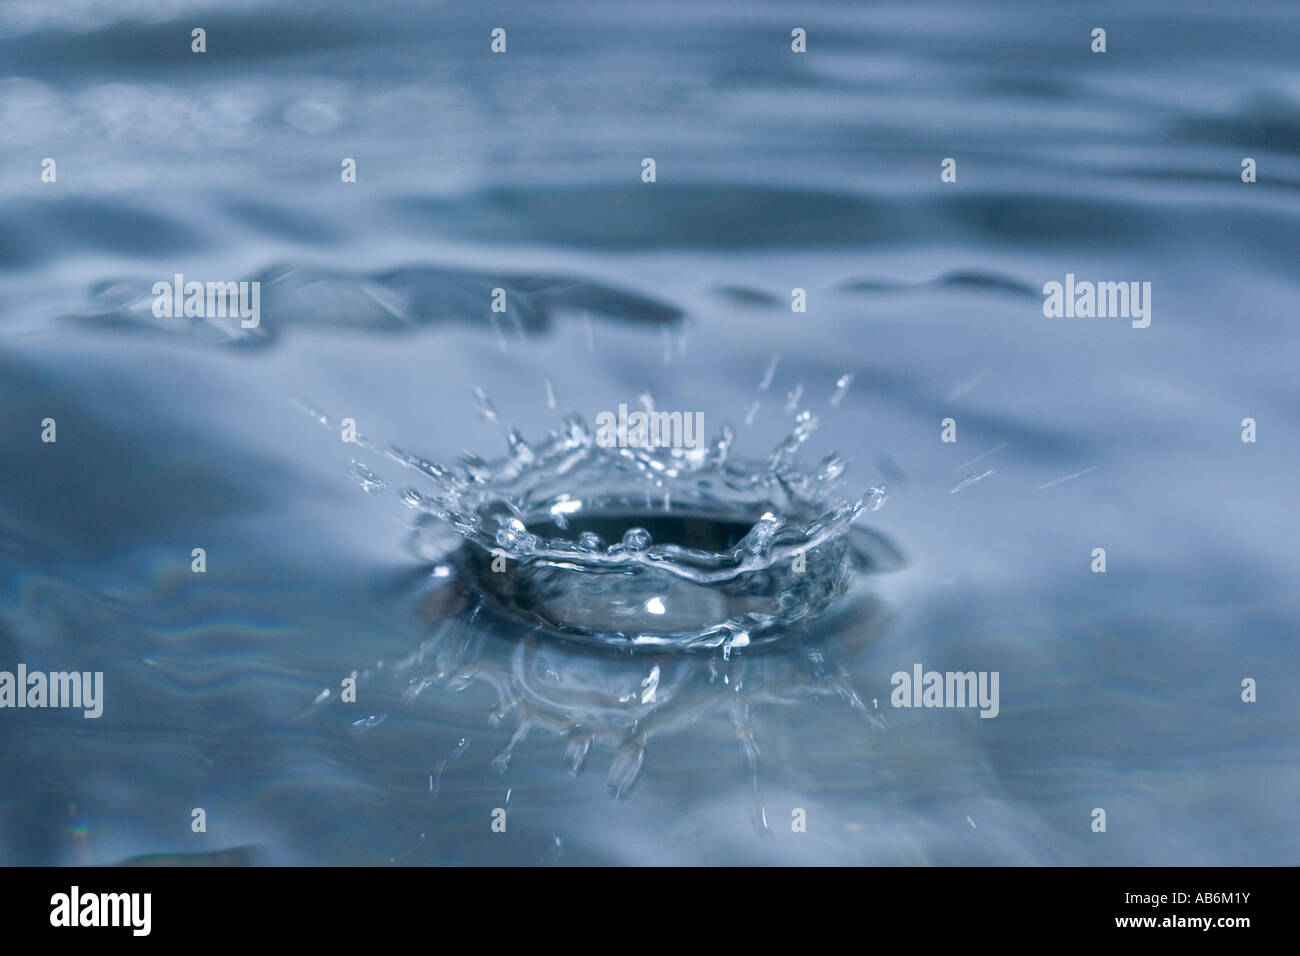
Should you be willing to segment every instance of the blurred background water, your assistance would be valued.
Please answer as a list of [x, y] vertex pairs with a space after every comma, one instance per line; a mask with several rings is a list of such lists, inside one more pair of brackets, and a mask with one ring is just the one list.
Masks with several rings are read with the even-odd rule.
[[[0, 863], [45, 865], [227, 851], [218, 862], [373, 863], [1293, 864], [1300, 861], [1295, 479], [1300, 456], [1295, 324], [1300, 255], [1300, 17], [1292, 2], [1007, 3], [198, 3], [9, 0], [0, 9], [0, 666], [104, 671], [104, 717], [69, 711], [0, 711]], [[863, 522], [902, 554], [788, 651], [724, 661], [660, 660], [665, 717], [638, 749], [596, 736], [582, 773], [571, 774], [565, 736], [606, 719], [609, 699], [642, 690], [652, 665], [535, 642], [434, 579], [394, 490], [362, 492], [350, 464], [381, 465], [311, 422], [295, 397], [437, 461], [500, 449], [500, 434], [470, 408], [477, 386], [528, 436], [654, 392], [661, 408], [702, 410], [709, 429], [736, 423], [738, 449], [763, 454], [791, 427], [784, 397], [799, 388], [822, 420], [813, 450], [847, 455], [853, 482], [888, 484], [891, 501]], [[178, 273], [200, 281], [260, 280], [261, 327], [153, 318], [151, 286]], [[889, 708], [890, 674], [912, 668], [999, 671], [1002, 713]], [[1152, 322], [1044, 318], [1040, 289], [1065, 277], [1152, 282]], [[357, 672], [360, 701], [312, 707], [318, 693]], [[488, 312], [493, 287], [508, 289], [509, 312]], [[508, 53], [489, 53], [492, 28], [507, 29]], [[942, 158], [958, 159], [958, 182], [939, 182]], [[826, 402], [844, 373], [855, 377], [842, 403]], [[191, 28], [207, 29], [207, 54], [190, 52]], [[1088, 50], [1094, 26], [1108, 32], [1105, 55]], [[1089, 571], [1094, 547], [1107, 549], [1107, 574]], [[207, 573], [190, 572], [192, 548], [207, 549]], [[808, 53], [791, 53], [792, 28], [807, 30]], [[358, 182], [340, 182], [342, 158], [356, 158]], [[57, 160], [57, 183], [39, 181], [42, 158]], [[1258, 703], [1240, 701], [1244, 677], [1258, 680]], [[1244, 417], [1258, 421], [1258, 443], [1239, 440]], [[509, 809], [506, 834], [489, 829], [495, 807]], [[57, 420], [57, 444], [39, 441], [44, 417]], [[1258, 161], [1259, 182], [1240, 181], [1245, 156]], [[807, 290], [807, 314], [789, 310], [794, 287]], [[1094, 807], [1107, 809], [1107, 833], [1090, 832]], [[642, 158], [657, 160], [657, 183], [640, 181]], [[192, 808], [207, 810], [207, 832], [190, 832]], [[940, 442], [940, 420], [952, 417], [959, 441]], [[521, 720], [535, 729], [502, 756]]]

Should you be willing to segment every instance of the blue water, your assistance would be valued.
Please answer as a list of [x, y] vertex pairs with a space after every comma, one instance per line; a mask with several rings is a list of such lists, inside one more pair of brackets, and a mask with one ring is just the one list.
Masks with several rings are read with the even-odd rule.
[[[446, 4], [10, 2], [0, 9], [0, 666], [104, 672], [105, 714], [0, 709], [0, 864], [109, 863], [147, 854], [204, 854], [262, 863], [1294, 864], [1300, 861], [1300, 718], [1295, 487], [1300, 444], [1295, 301], [1300, 288], [1300, 17], [1294, 3], [846, 3]], [[528, 436], [653, 392], [661, 408], [703, 411], [709, 430], [733, 422], [739, 449], [762, 455], [791, 429], [785, 398], [799, 387], [822, 421], [808, 454], [844, 453], [858, 488], [884, 482], [890, 501], [860, 521], [900, 558], [786, 648], [723, 659], [660, 658], [655, 706], [617, 702], [643, 692], [654, 663], [547, 643], [473, 606], [397, 498], [403, 475], [312, 422], [295, 398], [435, 461], [502, 450], [501, 430], [473, 412], [477, 386]], [[260, 280], [261, 326], [153, 318], [151, 286], [178, 273], [202, 281]], [[891, 674], [925, 668], [1000, 672], [1000, 713], [890, 707]], [[1065, 277], [1152, 283], [1152, 321], [1045, 318], [1041, 288]], [[369, 495], [354, 477], [353, 458], [391, 483]], [[339, 703], [341, 680], [357, 673], [359, 701]], [[494, 26], [507, 28], [507, 53], [489, 53]], [[508, 313], [488, 311], [495, 287], [508, 290]], [[807, 29], [808, 53], [790, 52], [793, 27]], [[208, 53], [189, 51], [194, 26], [206, 28]], [[957, 182], [940, 182], [942, 158], [957, 158]], [[1108, 52], [1088, 50], [1096, 26], [1108, 30]], [[855, 377], [839, 405], [828, 401], [845, 372]], [[340, 181], [343, 157], [357, 160], [357, 183]], [[1258, 182], [1241, 182], [1242, 158], [1257, 160]], [[57, 160], [57, 182], [40, 181], [42, 158]], [[657, 182], [641, 182], [642, 158], [656, 159]], [[40, 441], [44, 418], [57, 420], [57, 443]], [[806, 290], [807, 313], [790, 311], [793, 288]]]

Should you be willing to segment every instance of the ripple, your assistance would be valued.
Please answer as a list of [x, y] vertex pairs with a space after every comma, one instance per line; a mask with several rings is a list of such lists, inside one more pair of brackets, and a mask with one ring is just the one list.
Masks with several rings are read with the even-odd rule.
[[[359, 273], [285, 265], [269, 267], [251, 279], [261, 283], [261, 322], [255, 328], [244, 328], [238, 318], [158, 318], [153, 315], [152, 285], [159, 277], [113, 278], [96, 283], [90, 292], [100, 309], [67, 317], [69, 321], [85, 326], [165, 335], [205, 344], [260, 348], [275, 343], [286, 328], [297, 327], [389, 334], [408, 333], [426, 326], [459, 325], [478, 329], [498, 337], [522, 338], [543, 334], [560, 318], [588, 316], [648, 327], [674, 327], [685, 319], [683, 310], [666, 302], [597, 282], [567, 276], [536, 274], [500, 274], [425, 266], [407, 266], [376, 273]], [[497, 288], [505, 292], [505, 311], [495, 314], [490, 308]], [[303, 219], [285, 226], [298, 229]]]

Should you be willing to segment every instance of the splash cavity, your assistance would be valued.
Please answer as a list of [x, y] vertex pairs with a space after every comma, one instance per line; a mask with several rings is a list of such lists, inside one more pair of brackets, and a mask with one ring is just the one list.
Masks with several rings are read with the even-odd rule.
[[[856, 517], [883, 504], [884, 490], [875, 486], [859, 498], [842, 493], [843, 458], [833, 453], [809, 470], [798, 464], [798, 451], [818, 425], [806, 409], [796, 415], [793, 431], [763, 460], [745, 460], [731, 454], [734, 433], [726, 426], [715, 439], [688, 448], [605, 442], [576, 414], [534, 447], [508, 427], [506, 457], [490, 462], [467, 453], [458, 466], [443, 466], [390, 446], [383, 454], [422, 475], [421, 487], [407, 485], [400, 491], [404, 503], [454, 530], [467, 544], [456, 552], [462, 577], [499, 608], [532, 629], [567, 639], [614, 647], [735, 648], [772, 641], [791, 626], [817, 616], [847, 589], [858, 559], [845, 534]], [[480, 413], [499, 424], [495, 407], [480, 393]]]

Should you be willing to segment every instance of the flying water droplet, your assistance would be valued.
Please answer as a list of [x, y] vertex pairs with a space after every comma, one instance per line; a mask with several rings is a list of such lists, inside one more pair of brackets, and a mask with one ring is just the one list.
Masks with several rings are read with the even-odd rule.
[[834, 407], [839, 406], [843, 400], [854, 378], [853, 373], [846, 373], [837, 380], [835, 391], [829, 401], [829, 404]]
[[499, 415], [496, 407], [491, 399], [481, 387], [475, 387], [473, 391], [473, 405], [476, 411], [483, 420], [494, 423], [499, 423]]
[[802, 399], [804, 388], [802, 384], [797, 384], [794, 389], [787, 394], [787, 400], [784, 407], [785, 413], [789, 414], [795, 411]]
[[387, 490], [387, 482], [372, 472], [362, 463], [354, 459], [350, 462], [349, 473], [360, 482], [366, 493], [377, 494]]

